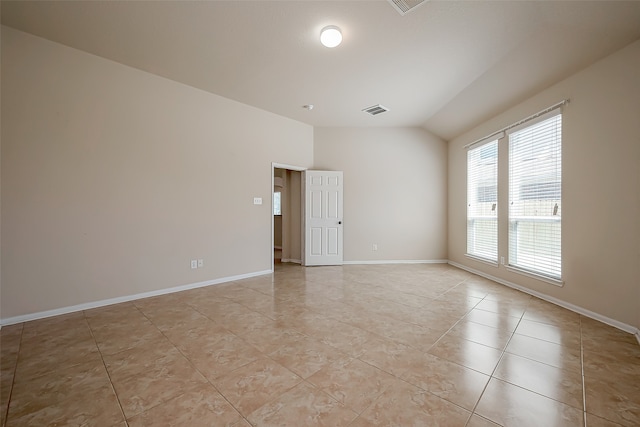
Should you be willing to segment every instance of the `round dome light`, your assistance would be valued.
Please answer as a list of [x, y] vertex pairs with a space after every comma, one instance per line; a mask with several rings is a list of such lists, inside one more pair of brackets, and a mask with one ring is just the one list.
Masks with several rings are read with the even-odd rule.
[[341, 43], [342, 39], [342, 35], [340, 29], [336, 26], [327, 26], [322, 29], [320, 37], [321, 43], [328, 48], [332, 48], [337, 46]]

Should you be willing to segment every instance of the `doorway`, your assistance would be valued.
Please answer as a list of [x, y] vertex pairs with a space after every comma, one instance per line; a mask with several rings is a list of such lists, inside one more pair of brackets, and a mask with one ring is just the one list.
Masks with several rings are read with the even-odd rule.
[[305, 168], [273, 163], [272, 174], [272, 271], [276, 264], [285, 263], [291, 263], [302, 264], [304, 246], [302, 242], [303, 213], [302, 206], [303, 201], [302, 194], [302, 172]]

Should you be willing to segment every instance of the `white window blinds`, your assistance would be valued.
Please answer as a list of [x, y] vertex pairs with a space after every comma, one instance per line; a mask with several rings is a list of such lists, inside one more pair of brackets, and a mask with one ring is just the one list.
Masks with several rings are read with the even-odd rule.
[[494, 262], [498, 260], [497, 217], [497, 194], [498, 148], [498, 139], [478, 147], [471, 149], [467, 152], [467, 254]]
[[509, 265], [523, 270], [557, 279], [561, 279], [561, 214], [562, 210], [561, 195], [561, 139], [562, 115], [557, 112], [551, 117], [545, 118], [536, 123], [510, 133], [509, 138]]

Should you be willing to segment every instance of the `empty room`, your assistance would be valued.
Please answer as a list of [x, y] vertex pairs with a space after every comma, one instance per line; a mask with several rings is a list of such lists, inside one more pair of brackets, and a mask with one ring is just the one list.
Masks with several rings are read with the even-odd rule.
[[0, 426], [267, 426], [638, 427], [640, 419], [640, 1], [437, 1], [433, 0], [291, 1], [2, 1], [0, 48]]

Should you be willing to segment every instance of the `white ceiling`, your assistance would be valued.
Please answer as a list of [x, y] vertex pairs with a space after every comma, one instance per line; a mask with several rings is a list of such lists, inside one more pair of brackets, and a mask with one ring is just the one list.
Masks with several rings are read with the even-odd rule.
[[[429, 1], [402, 16], [386, 1], [38, 1], [2, 1], [2, 24], [315, 126], [420, 126], [448, 140], [640, 37], [640, 1]], [[328, 24], [341, 27], [344, 39], [340, 46], [331, 50], [319, 44], [319, 31]], [[391, 110], [375, 117], [362, 112], [363, 108], [380, 103]], [[315, 104], [312, 112], [301, 107], [306, 104]]]

